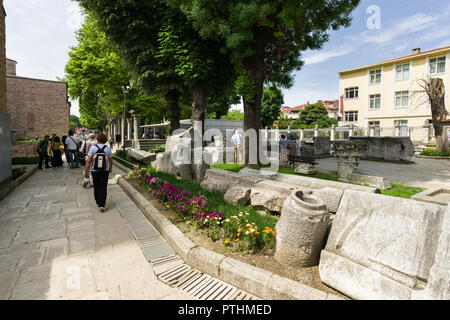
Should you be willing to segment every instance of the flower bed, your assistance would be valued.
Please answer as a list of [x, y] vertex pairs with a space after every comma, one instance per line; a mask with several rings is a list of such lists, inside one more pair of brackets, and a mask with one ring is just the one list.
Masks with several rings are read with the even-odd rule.
[[[198, 232], [206, 235], [214, 241], [223, 241], [224, 245], [229, 249], [235, 250], [256, 251], [266, 248], [273, 248], [275, 243], [275, 220], [269, 218], [264, 220], [257, 219], [256, 212], [248, 212], [237, 206], [227, 205], [222, 211], [214, 210], [212, 203], [205, 191], [192, 185], [196, 190], [186, 190], [160, 177], [155, 176], [159, 174], [147, 168], [143, 168], [138, 170], [134, 170], [129, 174], [129, 178], [135, 179], [136, 182], [150, 192], [152, 192], [158, 201], [175, 212], [177, 215], [178, 219], [194, 226]], [[271, 225], [266, 225], [269, 221]]]

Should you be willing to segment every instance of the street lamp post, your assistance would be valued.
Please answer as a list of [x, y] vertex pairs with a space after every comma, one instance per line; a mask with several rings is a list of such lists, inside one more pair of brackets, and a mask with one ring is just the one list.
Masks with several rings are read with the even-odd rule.
[[124, 86], [122, 86], [122, 90], [124, 94], [124, 107], [122, 125], [122, 137], [123, 151], [125, 155], [125, 130], [126, 112], [126, 98], [127, 94], [130, 90], [130, 86], [128, 85]]

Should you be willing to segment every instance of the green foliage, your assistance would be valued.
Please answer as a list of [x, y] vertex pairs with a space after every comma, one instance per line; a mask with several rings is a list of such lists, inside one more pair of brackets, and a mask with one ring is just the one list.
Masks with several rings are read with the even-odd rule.
[[[294, 120], [285, 115], [281, 115], [278, 119], [274, 124], [276, 124], [278, 128], [279, 129], [283, 130], [288, 129], [291, 124], [292, 124]], [[290, 127], [293, 129], [295, 128]]]
[[226, 120], [244, 120], [244, 113], [239, 110], [230, 110], [226, 115], [221, 117], [221, 119]]
[[283, 95], [281, 90], [274, 85], [273, 85], [269, 87], [264, 87], [261, 106], [261, 125], [264, 129], [267, 125], [267, 127], [271, 127], [275, 121], [279, 118], [281, 110], [282, 105], [284, 104], [284, 100]]
[[39, 157], [14, 157], [16, 158], [12, 158], [12, 165], [17, 165], [34, 164], [38, 164], [39, 162]]
[[450, 157], [450, 153], [436, 152], [435, 149], [428, 148], [420, 153], [420, 155], [425, 156], [442, 157]]
[[291, 128], [301, 128], [299, 129], [314, 128], [317, 124], [321, 128], [330, 128], [333, 124], [338, 125], [338, 121], [329, 117], [327, 110], [322, 103], [317, 103], [315, 104], [311, 104], [305, 107], [305, 109], [301, 112], [299, 118], [293, 121]]
[[240, 104], [241, 100], [241, 97], [232, 91], [226, 92], [224, 94], [217, 96], [217, 94], [213, 94], [208, 100], [206, 108], [207, 112], [206, 117], [208, 119], [221, 119], [222, 117], [227, 115], [232, 105]]
[[[78, 99], [80, 107], [80, 121], [71, 123], [71, 127], [82, 126], [90, 128], [102, 127], [115, 115], [123, 113], [124, 103], [124, 95], [121, 86], [129, 84], [131, 80], [125, 67], [123, 59], [107, 41], [105, 33], [100, 31], [97, 20], [91, 15], [87, 15], [83, 26], [76, 34], [78, 42], [77, 46], [71, 48], [69, 55], [70, 59], [66, 66], [66, 77], [69, 87], [69, 95], [74, 99]], [[141, 94], [138, 90], [132, 89], [127, 95], [127, 110], [133, 109], [143, 115], [143, 121], [160, 122], [168, 113], [166, 102], [158, 96]]]
[[238, 172], [245, 167], [241, 164], [233, 163], [229, 163], [231, 164], [213, 164], [211, 165], [211, 169], [217, 169], [229, 171], [234, 172]]
[[81, 123], [79, 118], [75, 115], [70, 115], [70, 128], [76, 128], [81, 127]]
[[158, 146], [150, 150], [150, 151], [148, 152], [157, 154], [160, 153], [165, 152], [165, 145], [161, 145], [159, 146]]

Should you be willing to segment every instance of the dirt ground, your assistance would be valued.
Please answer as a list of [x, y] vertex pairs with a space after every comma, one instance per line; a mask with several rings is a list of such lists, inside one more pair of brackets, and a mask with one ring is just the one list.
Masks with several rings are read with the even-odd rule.
[[127, 180], [138, 190], [170, 221], [175, 225], [192, 241], [198, 245], [205, 248], [235, 259], [266, 270], [273, 273], [290, 279], [328, 293], [334, 294], [345, 299], [350, 299], [350, 298], [335, 290], [327, 286], [321, 282], [319, 274], [318, 266], [307, 268], [295, 268], [286, 266], [279, 263], [273, 257], [274, 253], [274, 249], [266, 249], [262, 252], [255, 253], [235, 252], [226, 248], [222, 241], [212, 241], [209, 237], [198, 232], [192, 225], [179, 221], [175, 213], [161, 204], [152, 194], [145, 191], [145, 189], [132, 180]]

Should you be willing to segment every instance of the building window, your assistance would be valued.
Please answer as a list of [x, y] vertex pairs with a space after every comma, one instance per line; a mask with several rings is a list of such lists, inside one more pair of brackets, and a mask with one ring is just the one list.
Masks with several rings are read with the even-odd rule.
[[409, 64], [406, 64], [402, 65], [396, 66], [396, 80], [409, 80], [410, 69], [410, 65]]
[[396, 120], [398, 121], [395, 121], [396, 132], [398, 127], [398, 132], [399, 136], [409, 136], [408, 127], [408, 121], [406, 120]]
[[358, 98], [359, 91], [358, 87], [352, 87], [354, 88], [349, 88], [345, 89], [345, 93], [346, 99], [354, 99]]
[[395, 106], [398, 107], [408, 107], [409, 103], [409, 91], [403, 91], [399, 92], [396, 92], [395, 95]]
[[371, 71], [370, 74], [370, 84], [376, 84], [381, 83], [381, 79], [382, 71], [381, 69], [379, 70]]
[[345, 117], [345, 122], [357, 122], [358, 120], [358, 111], [349, 111], [344, 113]]
[[379, 94], [375, 95], [370, 95], [369, 98], [369, 109], [380, 109], [381, 107], [381, 95]]
[[441, 57], [441, 58], [430, 59], [430, 74], [436, 74], [445, 73], [445, 67], [446, 59], [445, 57]]
[[371, 128], [373, 128], [373, 135], [377, 137], [381, 135], [380, 121], [373, 121], [369, 122], [369, 136], [371, 133]]

